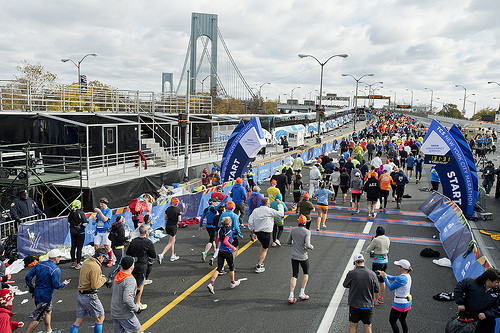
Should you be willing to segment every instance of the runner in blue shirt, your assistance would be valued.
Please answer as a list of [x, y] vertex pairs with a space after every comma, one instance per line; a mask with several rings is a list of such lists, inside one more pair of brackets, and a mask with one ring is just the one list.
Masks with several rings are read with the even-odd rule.
[[415, 163], [415, 159], [412, 153], [410, 153], [408, 157], [406, 159], [406, 164], [409, 181], [411, 181], [411, 179], [413, 175], [413, 171]]
[[95, 250], [96, 250], [103, 245], [108, 253], [109, 259], [107, 267], [109, 267], [113, 264], [112, 259], [111, 241], [108, 239], [109, 234], [109, 230], [111, 226], [112, 211], [108, 206], [108, 199], [104, 197], [99, 200], [99, 208], [96, 207], [94, 210], [96, 213], [95, 222], [96, 228], [96, 232], [94, 238], [94, 244]]
[[422, 176], [422, 172], [423, 166], [424, 161], [420, 154], [415, 160], [415, 173], [416, 183], [418, 184], [420, 181]]
[[321, 222], [322, 222], [322, 227], [326, 229], [326, 224], [325, 224], [327, 216], [328, 208], [328, 196], [334, 194], [332, 191], [325, 188], [325, 183], [321, 181], [320, 185], [320, 189], [316, 190], [313, 197], [317, 197], [317, 206], [318, 210], [317, 225], [317, 229], [315, 230], [319, 231]]
[[209, 206], [205, 208], [201, 217], [200, 220], [199, 230], [202, 231], [203, 222], [206, 218], [206, 229], [209, 236], [209, 240], [205, 247], [205, 250], [201, 253], [202, 257], [202, 261], [205, 262], [208, 251], [213, 247], [215, 253], [216, 249], [216, 238], [217, 226], [213, 224], [214, 218], [217, 214], [217, 210], [214, 205], [215, 199], [210, 198], [208, 202]]

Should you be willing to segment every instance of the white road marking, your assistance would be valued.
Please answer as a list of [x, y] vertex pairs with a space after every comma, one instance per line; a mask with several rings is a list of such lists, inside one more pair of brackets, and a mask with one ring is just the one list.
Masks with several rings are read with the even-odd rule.
[[[343, 297], [345, 290], [342, 284], [348, 272], [353, 269], [353, 265], [352, 258], [355, 253], [360, 253], [366, 240], [360, 239], [357, 243], [352, 253], [349, 258], [339, 282], [334, 293], [326, 311], [317, 331], [319, 333], [328, 333], [332, 324], [340, 303]], [[367, 222], [362, 232], [363, 233], [368, 234], [372, 226], [373, 222]]]

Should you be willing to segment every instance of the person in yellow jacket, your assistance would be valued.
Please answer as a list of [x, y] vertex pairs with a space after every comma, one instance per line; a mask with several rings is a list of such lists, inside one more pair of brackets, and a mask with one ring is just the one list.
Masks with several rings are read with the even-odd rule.
[[275, 198], [277, 193], [280, 193], [280, 191], [276, 186], [277, 183], [276, 180], [272, 179], [271, 181], [271, 185], [267, 190], [267, 194], [271, 202], [276, 199]]

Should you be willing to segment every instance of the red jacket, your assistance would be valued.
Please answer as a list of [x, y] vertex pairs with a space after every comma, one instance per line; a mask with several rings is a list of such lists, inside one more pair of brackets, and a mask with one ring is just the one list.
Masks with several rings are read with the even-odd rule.
[[11, 321], [11, 317], [15, 314], [8, 309], [4, 307], [0, 307], [0, 332], [5, 333], [10, 333], [17, 329], [18, 327], [19, 322], [15, 321]]

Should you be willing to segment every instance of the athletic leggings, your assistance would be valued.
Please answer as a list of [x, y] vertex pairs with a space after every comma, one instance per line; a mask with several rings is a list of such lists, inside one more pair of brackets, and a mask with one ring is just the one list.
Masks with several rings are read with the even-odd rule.
[[274, 224], [272, 236], [273, 236], [273, 241], [274, 243], [277, 239], [279, 241], [280, 238], [282, 234], [283, 230], [283, 225], [279, 226], [276, 224]]
[[298, 261], [300, 260], [291, 259], [292, 267], [292, 275], [295, 279], [296, 278], [298, 277], [299, 269], [299, 264], [302, 269], [304, 275], [308, 274], [309, 267], [309, 263], [308, 259], [301, 261], [303, 260]]
[[70, 232], [71, 240], [71, 246], [70, 253], [72, 262], [80, 263], [81, 262], [82, 250], [84, 244], [85, 238], [85, 232], [81, 233], [74, 229], [73, 228]]
[[393, 333], [398, 333], [400, 332], [399, 328], [397, 324], [398, 319], [400, 321], [403, 333], [407, 333], [408, 331], [408, 327], [406, 322], [406, 318], [409, 311], [403, 312], [393, 309], [392, 307], [389, 318], [389, 322], [392, 328]]
[[336, 199], [337, 193], [338, 195], [339, 185], [332, 185], [333, 191], [334, 192], [333, 197], [333, 201], [337, 200]]
[[415, 171], [415, 175], [416, 179], [420, 180], [422, 176], [422, 169], [416, 168]]
[[397, 185], [396, 190], [396, 201], [401, 204], [404, 193], [405, 187], [405, 186]]
[[387, 201], [389, 194], [389, 190], [380, 190], [380, 199], [382, 204], [382, 198], [383, 200], [383, 208], [385, 209], [387, 205]]

